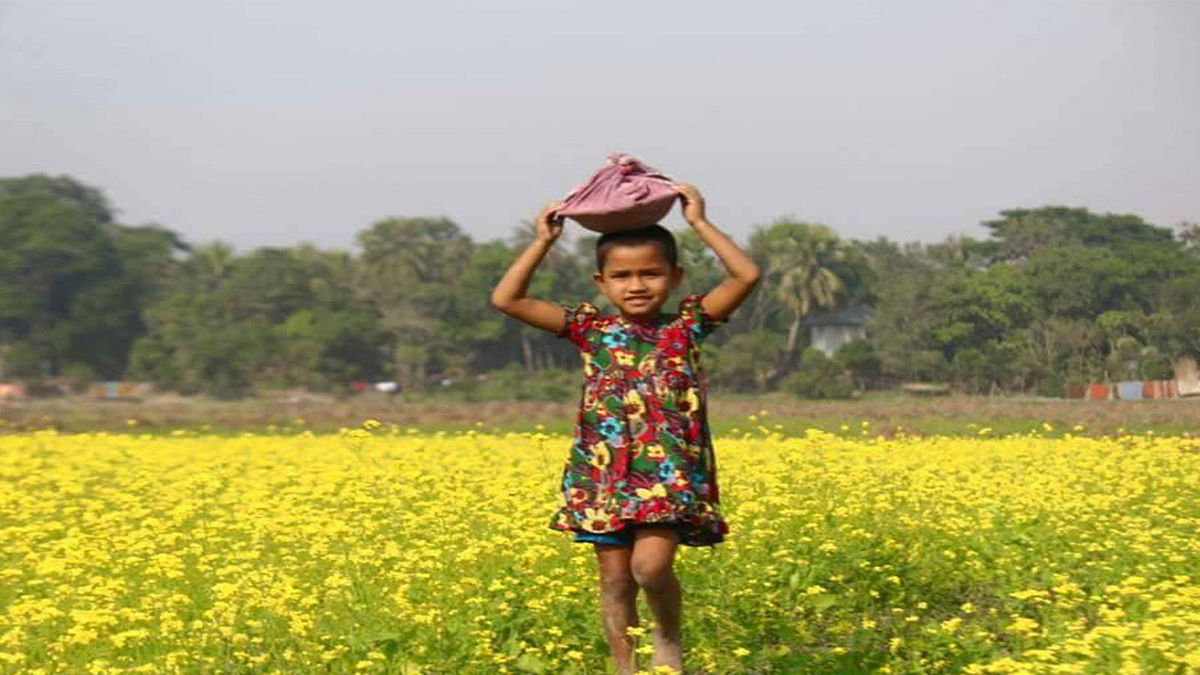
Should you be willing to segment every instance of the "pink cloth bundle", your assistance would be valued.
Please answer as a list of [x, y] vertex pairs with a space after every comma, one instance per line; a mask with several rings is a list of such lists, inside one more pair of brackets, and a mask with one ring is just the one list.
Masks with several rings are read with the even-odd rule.
[[555, 214], [571, 218], [587, 229], [603, 233], [636, 228], [656, 223], [670, 211], [678, 194], [671, 180], [627, 154], [613, 154], [608, 157], [607, 163], [588, 180], [571, 191], [564, 199], [564, 204]]

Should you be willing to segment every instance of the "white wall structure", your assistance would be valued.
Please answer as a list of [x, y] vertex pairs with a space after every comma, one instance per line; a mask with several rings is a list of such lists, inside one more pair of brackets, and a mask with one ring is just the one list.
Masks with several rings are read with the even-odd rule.
[[854, 340], [866, 338], [866, 325], [873, 314], [873, 309], [864, 305], [858, 305], [850, 307], [832, 310], [816, 310], [802, 323], [810, 329], [810, 343], [830, 358], [840, 346]]
[[811, 331], [811, 343], [828, 356], [832, 356], [841, 345], [856, 339], [864, 339], [866, 335], [865, 326], [837, 325], [830, 326], [812, 326]]

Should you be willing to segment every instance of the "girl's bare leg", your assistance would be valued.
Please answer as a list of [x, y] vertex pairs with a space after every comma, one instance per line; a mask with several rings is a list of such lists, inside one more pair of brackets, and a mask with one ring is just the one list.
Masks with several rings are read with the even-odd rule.
[[653, 666], [669, 665], [682, 673], [681, 619], [682, 589], [673, 569], [674, 558], [679, 541], [676, 533], [665, 527], [639, 527], [635, 534], [635, 540], [630, 561], [630, 566], [634, 580], [645, 591], [647, 603], [655, 616], [656, 626], [654, 633], [655, 647]]
[[600, 605], [606, 635], [618, 675], [632, 675], [636, 670], [633, 639], [627, 635], [626, 628], [638, 625], [636, 598], [638, 588], [631, 571], [631, 548], [604, 544], [595, 544], [600, 580]]

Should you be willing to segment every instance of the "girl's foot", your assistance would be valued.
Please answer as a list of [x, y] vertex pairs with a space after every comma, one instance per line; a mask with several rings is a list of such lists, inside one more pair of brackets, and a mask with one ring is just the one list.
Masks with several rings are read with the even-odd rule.
[[665, 665], [674, 668], [676, 672], [682, 673], [682, 651], [681, 646], [678, 641], [664, 639], [656, 629], [655, 634], [655, 649], [652, 661], [652, 668]]

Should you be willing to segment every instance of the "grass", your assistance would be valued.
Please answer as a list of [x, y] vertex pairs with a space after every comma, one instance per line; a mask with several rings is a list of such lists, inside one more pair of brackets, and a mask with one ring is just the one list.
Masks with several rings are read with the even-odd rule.
[[[548, 432], [570, 433], [578, 407], [576, 400], [467, 402], [446, 396], [395, 397], [373, 394], [342, 398], [304, 393], [278, 393], [240, 401], [221, 401], [199, 397], [159, 396], [140, 401], [108, 401], [82, 397], [0, 402], [0, 432], [53, 428], [61, 431], [124, 430], [132, 427], [151, 432], [185, 429], [224, 433], [305, 427], [319, 432], [353, 427], [368, 418], [434, 431], [449, 431], [479, 428], [499, 432], [531, 430], [540, 424]], [[873, 434], [894, 435], [897, 431], [917, 435], [975, 435], [984, 427], [999, 435], [1027, 431], [1034, 425], [1049, 424], [1060, 432], [1082, 426], [1084, 434], [1095, 435], [1150, 431], [1164, 435], [1200, 435], [1200, 399], [1145, 401], [1093, 401], [1015, 397], [952, 396], [927, 399], [886, 391], [850, 401], [806, 401], [782, 394], [757, 396], [717, 393], [710, 397], [710, 426], [718, 434], [752, 430], [761, 425], [791, 434], [813, 427], [833, 432], [844, 425], [859, 428], [864, 420]], [[749, 420], [765, 409], [767, 416]]]

